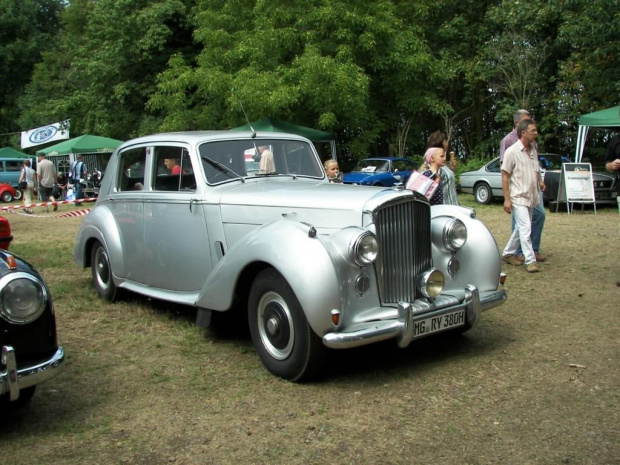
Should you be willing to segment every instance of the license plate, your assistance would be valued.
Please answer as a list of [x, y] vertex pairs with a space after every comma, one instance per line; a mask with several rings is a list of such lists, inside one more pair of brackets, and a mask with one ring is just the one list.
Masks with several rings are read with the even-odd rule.
[[414, 321], [413, 339], [441, 331], [451, 328], [462, 326], [465, 324], [465, 310], [463, 309], [449, 313], [420, 320]]

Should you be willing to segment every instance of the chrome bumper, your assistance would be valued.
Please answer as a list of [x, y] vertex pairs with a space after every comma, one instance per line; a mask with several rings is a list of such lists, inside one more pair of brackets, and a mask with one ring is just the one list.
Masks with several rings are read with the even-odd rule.
[[466, 317], [466, 327], [472, 328], [479, 322], [482, 312], [502, 304], [507, 298], [506, 291], [502, 289], [487, 294], [481, 299], [478, 289], [472, 285], [467, 285], [465, 289], [465, 299], [457, 305], [452, 305], [428, 312], [416, 312], [413, 304], [404, 302], [398, 303], [398, 314], [396, 319], [369, 322], [353, 331], [345, 332], [333, 332], [323, 335], [323, 343], [328, 347], [338, 349], [357, 347], [389, 339], [396, 338], [399, 347], [406, 348], [413, 339], [413, 329], [416, 321], [440, 315], [464, 308]]
[[54, 377], [62, 370], [65, 356], [63, 348], [59, 347], [53, 356], [49, 360], [17, 370], [15, 352], [12, 346], [3, 346], [1, 355], [0, 366], [0, 395], [9, 394], [9, 400], [14, 401], [19, 398], [20, 390], [37, 385]]

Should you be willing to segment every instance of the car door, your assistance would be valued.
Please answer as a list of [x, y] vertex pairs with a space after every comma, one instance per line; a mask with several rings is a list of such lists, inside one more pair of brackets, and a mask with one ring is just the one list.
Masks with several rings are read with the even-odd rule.
[[503, 197], [502, 179], [500, 159], [497, 158], [487, 165], [486, 169], [487, 175], [482, 178], [486, 179], [492, 191], [492, 195], [495, 197]]
[[145, 267], [147, 271], [147, 285], [157, 288], [172, 291], [189, 292], [200, 290], [212, 268], [210, 250], [205, 217], [198, 201], [198, 179], [191, 162], [188, 148], [182, 145], [163, 144], [152, 146], [150, 170], [149, 188], [144, 193], [144, 221]]
[[[135, 147], [122, 151], [118, 156], [118, 169], [114, 191], [109, 197], [108, 207], [111, 211], [120, 237], [119, 247], [125, 267], [114, 266], [114, 271], [117, 276], [140, 283], [146, 283], [146, 270], [144, 266], [145, 247], [144, 243], [143, 190], [147, 161], [147, 147]], [[112, 243], [112, 238], [107, 239]]]

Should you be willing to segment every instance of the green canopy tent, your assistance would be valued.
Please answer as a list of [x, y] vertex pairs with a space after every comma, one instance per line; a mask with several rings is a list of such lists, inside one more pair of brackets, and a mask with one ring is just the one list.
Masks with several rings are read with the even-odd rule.
[[31, 156], [27, 154], [14, 149], [10, 147], [3, 147], [5, 148], [0, 148], [0, 158], [30, 158]]
[[89, 135], [83, 135], [76, 138], [70, 139], [37, 151], [36, 155], [54, 156], [93, 153], [112, 153], [123, 141], [105, 137]]
[[575, 160], [577, 163], [581, 162], [585, 145], [587, 134], [590, 127], [605, 128], [620, 128], [620, 105], [581, 116], [579, 120], [579, 124], [576, 149]]
[[328, 143], [331, 151], [331, 158], [336, 159], [336, 152], [335, 137], [332, 133], [290, 123], [276, 119], [268, 118], [263, 119], [238, 127], [230, 129], [234, 131], [251, 131], [252, 128], [257, 132], [279, 132], [299, 135], [305, 137], [314, 143], [321, 142]]
[[52, 158], [56, 157], [55, 164], [58, 171], [67, 172], [71, 163], [77, 159], [77, 155], [84, 155], [84, 160], [90, 171], [95, 170], [104, 171], [110, 158], [111, 154], [123, 141], [105, 137], [90, 135], [83, 135], [78, 137], [64, 141], [37, 151], [36, 154]]

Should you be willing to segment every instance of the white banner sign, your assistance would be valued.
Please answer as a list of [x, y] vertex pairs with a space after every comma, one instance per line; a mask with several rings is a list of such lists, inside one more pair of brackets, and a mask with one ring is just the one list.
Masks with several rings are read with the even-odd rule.
[[70, 119], [62, 122], [56, 123], [27, 131], [21, 131], [21, 148], [26, 148], [54, 141], [69, 139], [69, 129]]

